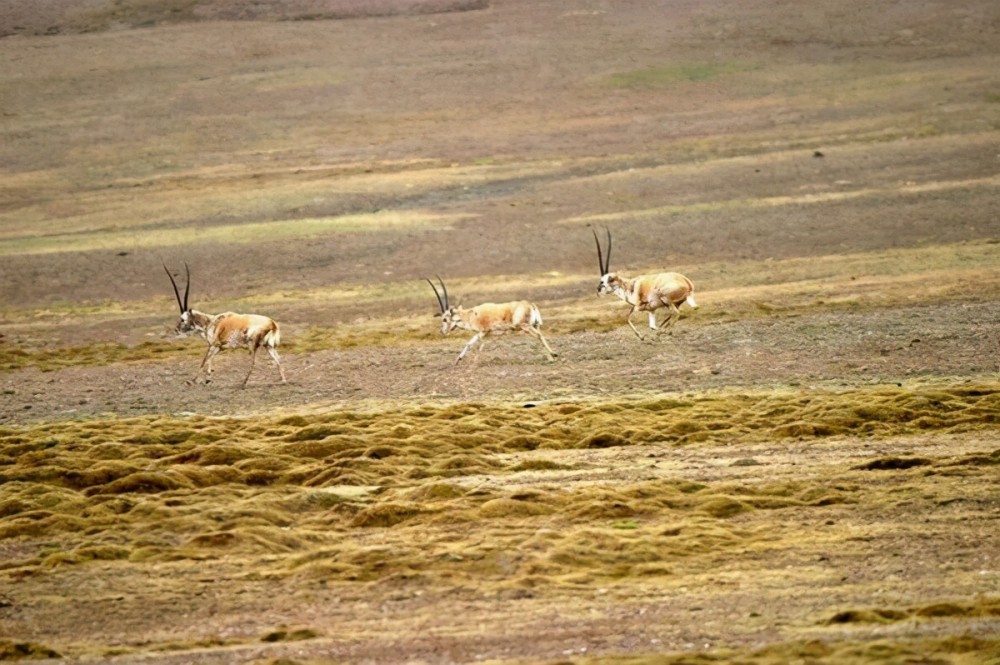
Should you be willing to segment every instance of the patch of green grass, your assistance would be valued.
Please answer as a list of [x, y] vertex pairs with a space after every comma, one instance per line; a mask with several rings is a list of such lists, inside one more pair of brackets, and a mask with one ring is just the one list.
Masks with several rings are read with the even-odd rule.
[[415, 228], [442, 228], [463, 217], [462, 215], [436, 215], [428, 213], [382, 211], [373, 213], [332, 217], [280, 220], [270, 222], [144, 230], [140, 235], [133, 230], [113, 231], [97, 231], [67, 234], [39, 235], [0, 239], [0, 255], [35, 254], [90, 251], [166, 247], [198, 243], [253, 243], [262, 241], [301, 239], [341, 233], [366, 233]]
[[69, 32], [93, 32], [106, 30], [115, 25], [125, 25], [136, 28], [153, 26], [157, 24], [196, 20], [194, 12], [198, 0], [117, 0], [112, 3], [105, 3], [92, 10], [75, 13], [69, 18], [65, 27]]
[[[615, 222], [696, 214], [730, 210], [745, 210], [791, 206], [831, 205], [846, 201], [864, 199], [882, 199], [890, 197], [904, 198], [931, 192], [985, 188], [992, 189], [1000, 185], [1000, 177], [994, 175], [981, 178], [911, 184], [901, 184], [890, 187], [870, 188], [759, 198], [748, 198], [662, 206], [652, 208], [574, 217], [562, 220], [564, 224], [604, 224]], [[923, 125], [916, 130], [918, 136], [924, 137], [936, 135], [940, 131], [932, 125]]]
[[631, 88], [635, 89], [663, 87], [679, 83], [698, 82], [708, 81], [739, 72], [751, 69], [748, 65], [732, 63], [695, 63], [693, 64], [673, 65], [647, 68], [613, 74], [607, 79], [610, 86], [617, 88]]
[[121, 362], [132, 362], [159, 359], [167, 357], [189, 355], [193, 356], [203, 352], [204, 348], [199, 346], [197, 351], [193, 351], [191, 346], [146, 342], [133, 346], [117, 343], [99, 343], [86, 346], [50, 348], [33, 348], [12, 343], [0, 345], [0, 372], [17, 370], [26, 367], [35, 367], [43, 371], [53, 371], [71, 366], [106, 365]]

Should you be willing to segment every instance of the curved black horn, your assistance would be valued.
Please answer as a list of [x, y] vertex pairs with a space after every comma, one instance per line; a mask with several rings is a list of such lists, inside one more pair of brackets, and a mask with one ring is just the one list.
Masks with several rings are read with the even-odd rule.
[[610, 230], [606, 227], [607, 240], [607, 244], [605, 257], [604, 262], [604, 272], [606, 273], [610, 272], [610, 260], [612, 245], [612, 238]]
[[447, 289], [443, 281], [438, 274], [436, 276], [441, 286], [443, 292], [444, 302], [444, 309], [446, 310], [450, 307], [450, 303], [448, 294]]
[[[188, 302], [189, 293], [190, 289], [190, 271], [187, 263], [185, 261], [186, 279], [187, 281], [185, 290], [182, 313], [185, 311], [189, 311]], [[610, 234], [609, 236], [609, 252], [610, 250]]]
[[592, 231], [595, 241], [597, 247], [597, 251], [599, 263], [599, 268], [601, 275], [605, 274], [603, 262], [602, 248], [601, 250], [599, 239], [596, 233], [596, 230], [592, 229]]
[[172, 284], [176, 299], [181, 313], [183, 314], [185, 310], [185, 307], [181, 300], [177, 285], [172, 275], [164, 263], [163, 266]]
[[[446, 311], [446, 306], [445, 302], [442, 298], [436, 287], [430, 279], [424, 278], [432, 288], [438, 301], [440, 310], [442, 314]], [[443, 288], [443, 282], [442, 285]]]
[[[592, 229], [592, 230], [597, 248], [598, 257], [601, 276], [605, 275], [608, 271], [607, 262], [602, 251], [599, 239], [596, 233], [596, 230]], [[610, 233], [609, 231], [608, 240], [610, 249]]]

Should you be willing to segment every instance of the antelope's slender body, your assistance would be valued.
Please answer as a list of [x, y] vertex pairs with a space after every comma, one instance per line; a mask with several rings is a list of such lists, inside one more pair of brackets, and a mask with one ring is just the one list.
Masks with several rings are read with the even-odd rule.
[[283, 383], [287, 382], [277, 350], [280, 340], [280, 329], [277, 322], [266, 316], [254, 314], [242, 314], [227, 312], [213, 315], [190, 309], [187, 304], [190, 286], [190, 276], [187, 270], [187, 284], [183, 301], [180, 297], [174, 278], [167, 269], [181, 313], [174, 330], [180, 335], [187, 335], [194, 332], [200, 335], [209, 345], [200, 367], [198, 374], [191, 382], [196, 382], [205, 371], [205, 383], [210, 382], [213, 371], [212, 360], [223, 349], [248, 349], [250, 353], [250, 366], [241, 386], [245, 387], [253, 370], [258, 349], [264, 348], [278, 369]]
[[[649, 329], [656, 331], [663, 331], [674, 323], [679, 314], [679, 307], [685, 303], [696, 310], [698, 306], [693, 296], [694, 286], [692, 281], [680, 273], [670, 272], [642, 275], [631, 278], [609, 270], [611, 246], [611, 234], [608, 230], [606, 253], [602, 255], [602, 248], [595, 232], [601, 276], [597, 289], [599, 295], [613, 294], [631, 306], [626, 321], [640, 340], [644, 339], [632, 322], [631, 317], [636, 310], [647, 313]], [[661, 309], [667, 309], [667, 314], [662, 321], [657, 322], [657, 311]]]
[[458, 306], [451, 306], [448, 301], [447, 290], [442, 281], [438, 278], [444, 294], [443, 298], [433, 283], [428, 280], [438, 299], [442, 321], [441, 333], [446, 335], [458, 328], [474, 332], [473, 336], [466, 344], [456, 360], [456, 365], [464, 358], [468, 351], [478, 344], [477, 355], [481, 350], [487, 338], [513, 332], [523, 332], [537, 338], [545, 348], [547, 356], [550, 361], [554, 360], [556, 355], [548, 344], [540, 329], [543, 323], [539, 308], [532, 303], [524, 300], [501, 303], [485, 303], [469, 309]]

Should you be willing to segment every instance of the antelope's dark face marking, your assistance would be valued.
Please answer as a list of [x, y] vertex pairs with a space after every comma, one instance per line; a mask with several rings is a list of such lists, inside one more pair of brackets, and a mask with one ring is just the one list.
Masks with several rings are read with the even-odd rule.
[[175, 326], [175, 332], [180, 336], [187, 336], [196, 330], [196, 328], [191, 311], [182, 312]]
[[607, 273], [602, 276], [597, 287], [597, 292], [599, 296], [614, 294], [616, 286], [620, 284], [620, 279], [616, 273]]
[[441, 331], [443, 335], [446, 335], [458, 328], [462, 320], [461, 316], [456, 307], [451, 306], [440, 315], [442, 318], [442, 322]]

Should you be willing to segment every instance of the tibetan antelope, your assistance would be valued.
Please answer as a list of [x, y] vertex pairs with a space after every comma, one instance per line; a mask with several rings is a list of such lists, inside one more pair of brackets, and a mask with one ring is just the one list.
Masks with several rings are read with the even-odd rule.
[[[626, 320], [639, 339], [644, 339], [632, 322], [631, 318], [636, 309], [648, 313], [648, 325], [651, 330], [662, 331], [674, 323], [679, 313], [679, 306], [686, 303], [693, 308], [698, 308], [693, 296], [694, 285], [687, 277], [675, 272], [658, 273], [630, 278], [609, 271], [612, 240], [610, 230], [606, 229], [607, 235], [606, 251], [602, 254], [602, 249], [596, 231], [593, 231], [597, 248], [601, 278], [597, 288], [598, 295], [613, 294], [631, 306]], [[667, 316], [658, 325], [655, 311], [662, 308], [668, 309]]]
[[503, 303], [485, 303], [469, 309], [450, 305], [447, 290], [442, 280], [438, 277], [442, 293], [439, 293], [434, 283], [427, 279], [435, 293], [441, 311], [436, 316], [442, 316], [441, 331], [445, 336], [457, 328], [473, 331], [474, 335], [466, 344], [456, 360], [456, 366], [478, 341], [477, 358], [488, 336], [522, 331], [538, 339], [544, 347], [550, 361], [555, 360], [555, 355], [540, 330], [542, 318], [537, 306], [528, 301], [515, 301]]
[[287, 382], [276, 348], [281, 340], [278, 323], [268, 317], [254, 314], [245, 315], [229, 312], [213, 315], [188, 308], [188, 299], [190, 288], [190, 270], [185, 262], [187, 284], [182, 302], [174, 277], [164, 265], [171, 282], [180, 310], [180, 316], [175, 327], [177, 334], [182, 337], [196, 331], [208, 344], [208, 349], [203, 359], [197, 376], [188, 383], [195, 383], [201, 377], [202, 371], [206, 371], [205, 383], [210, 383], [212, 371], [212, 358], [225, 348], [246, 348], [250, 350], [250, 368], [241, 386], [245, 388], [253, 370], [257, 349], [263, 347], [277, 367], [283, 383]]

